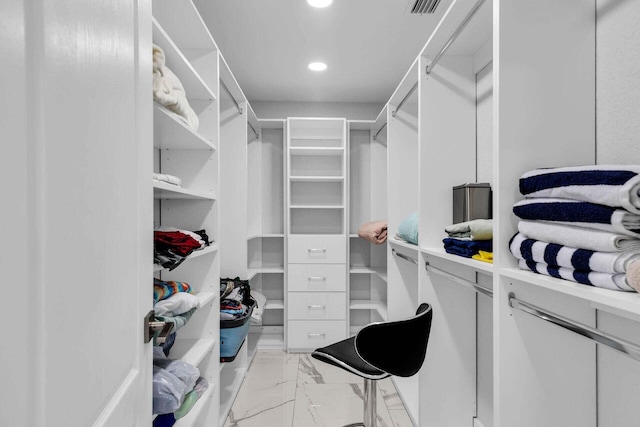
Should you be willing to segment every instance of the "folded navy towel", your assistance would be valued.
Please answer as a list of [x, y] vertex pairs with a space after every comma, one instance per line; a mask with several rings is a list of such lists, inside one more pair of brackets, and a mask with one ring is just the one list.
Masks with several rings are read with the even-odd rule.
[[563, 167], [531, 170], [522, 175], [519, 182], [520, 193], [528, 197], [549, 197], [573, 199], [615, 207], [620, 207], [633, 213], [640, 214], [640, 165], [589, 165], [583, 166]]
[[545, 264], [532, 261], [519, 260], [519, 268], [525, 270], [529, 270], [539, 274], [547, 275], [553, 277], [567, 280], [583, 284], [612, 290], [623, 291], [634, 291], [634, 289], [627, 284], [626, 274], [622, 273], [607, 273], [583, 271], [561, 267], [556, 267]]
[[492, 252], [492, 240], [481, 240], [479, 241], [463, 240], [452, 238], [445, 238], [443, 240], [445, 252], [469, 258], [481, 251]]
[[640, 215], [633, 214], [625, 210], [597, 204], [567, 199], [545, 198], [532, 198], [519, 201], [513, 207], [513, 212], [522, 219], [531, 220], [551, 221], [564, 224], [625, 234], [633, 237], [640, 238]]
[[509, 249], [516, 258], [539, 263], [544, 263], [552, 266], [570, 268], [583, 271], [595, 271], [607, 273], [625, 273], [628, 265], [632, 262], [640, 259], [640, 250], [617, 252], [603, 252], [571, 247], [528, 238], [521, 233], [516, 233], [509, 242]]

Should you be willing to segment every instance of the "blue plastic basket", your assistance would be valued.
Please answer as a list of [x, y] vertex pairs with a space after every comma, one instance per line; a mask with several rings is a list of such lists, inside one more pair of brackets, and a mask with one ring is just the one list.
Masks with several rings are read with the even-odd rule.
[[252, 301], [246, 314], [242, 317], [231, 320], [220, 320], [220, 362], [230, 362], [235, 359], [248, 333], [251, 315], [255, 306], [255, 302]]

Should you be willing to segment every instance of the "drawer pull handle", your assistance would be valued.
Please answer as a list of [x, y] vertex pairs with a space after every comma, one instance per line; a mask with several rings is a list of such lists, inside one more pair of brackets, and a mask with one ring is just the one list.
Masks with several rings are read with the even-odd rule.
[[309, 247], [308, 252], [313, 253], [326, 253], [326, 249], [316, 248], [310, 248]]
[[314, 338], [318, 337], [319, 338], [323, 338], [327, 335], [324, 333], [308, 333], [308, 337], [310, 338]]
[[318, 309], [323, 310], [327, 307], [324, 305], [308, 305], [308, 309]]
[[324, 276], [309, 276], [308, 279], [310, 281], [314, 280], [315, 281], [326, 281], [326, 277]]

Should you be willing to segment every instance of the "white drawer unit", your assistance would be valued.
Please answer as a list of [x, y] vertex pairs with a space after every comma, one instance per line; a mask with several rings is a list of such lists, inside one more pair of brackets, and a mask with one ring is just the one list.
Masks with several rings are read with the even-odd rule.
[[299, 320], [315, 319], [318, 320], [342, 320], [346, 319], [346, 298], [344, 292], [293, 292], [288, 294], [288, 319]]
[[290, 264], [288, 274], [288, 290], [293, 292], [310, 291], [346, 291], [346, 264]]
[[338, 342], [346, 337], [346, 321], [342, 320], [317, 321], [301, 320], [293, 320], [288, 322], [288, 348], [293, 351], [307, 351], [311, 350]]
[[288, 241], [288, 263], [325, 263], [344, 264], [346, 259], [346, 237], [343, 235], [336, 236], [314, 235], [290, 235]]

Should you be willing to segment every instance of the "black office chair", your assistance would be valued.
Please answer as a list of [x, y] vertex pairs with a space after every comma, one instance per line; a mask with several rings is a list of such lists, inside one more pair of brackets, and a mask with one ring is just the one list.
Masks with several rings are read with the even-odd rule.
[[341, 368], [364, 378], [364, 422], [352, 424], [344, 427], [360, 426], [369, 427], [376, 427], [376, 381], [393, 375], [403, 377], [411, 377], [419, 371], [424, 361], [432, 320], [432, 310], [429, 304], [423, 303], [418, 308], [415, 316], [402, 320], [373, 323], [366, 326], [355, 336], [322, 348], [317, 349], [311, 354], [314, 358]]

